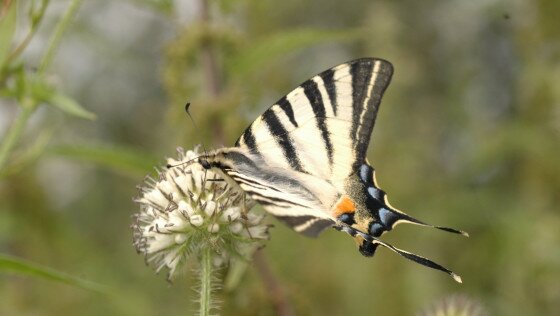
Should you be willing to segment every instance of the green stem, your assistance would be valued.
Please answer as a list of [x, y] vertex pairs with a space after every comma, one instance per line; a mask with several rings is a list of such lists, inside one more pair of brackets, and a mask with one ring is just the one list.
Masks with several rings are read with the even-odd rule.
[[39, 74], [43, 74], [46, 69], [50, 64], [54, 56], [55, 51], [58, 46], [63, 34], [76, 12], [80, 5], [83, 0], [73, 0], [70, 4], [64, 15], [57, 25], [55, 31], [53, 35], [50, 39], [48, 47], [46, 52], [41, 61], [38, 71]]
[[36, 106], [32, 104], [28, 104], [21, 107], [22, 109], [17, 117], [10, 127], [4, 139], [0, 145], [0, 171], [3, 169], [11, 151], [19, 139], [24, 129], [29, 118], [35, 109]]
[[202, 251], [201, 258], [201, 262], [200, 280], [201, 284], [200, 293], [200, 308], [199, 312], [200, 316], [209, 316], [211, 307], [212, 281], [212, 274], [213, 270], [212, 261], [212, 254], [211, 247], [205, 247]]
[[24, 38], [5, 60], [3, 65], [7, 65], [12, 62], [15, 58], [19, 56], [28, 45], [31, 40], [36, 33], [39, 25], [43, 18], [45, 12], [50, 0], [43, 0], [39, 9], [36, 13], [33, 13], [33, 17], [31, 23], [30, 30]]
[[[21, 106], [22, 110], [9, 129], [7, 134], [0, 145], [0, 171], [4, 168], [10, 153], [18, 141], [24, 129], [29, 118], [36, 108], [37, 106], [37, 101], [24, 97]], [[38, 70], [38, 74], [43, 74], [46, 69], [50, 64], [54, 55], [55, 50], [60, 41], [61, 37], [78, 8], [82, 0], [73, 0], [69, 6], [60, 22], [57, 24], [55, 32], [51, 38], [46, 52], [42, 59]], [[40, 20], [49, 1], [43, 1], [39, 17], [36, 19]]]

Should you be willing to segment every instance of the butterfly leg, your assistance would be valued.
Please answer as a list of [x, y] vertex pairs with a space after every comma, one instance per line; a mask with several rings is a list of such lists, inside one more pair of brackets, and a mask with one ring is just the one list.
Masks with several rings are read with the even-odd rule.
[[244, 193], [242, 196], [241, 207], [242, 205], [241, 214], [241, 218], [243, 219], [244, 227], [248, 234], [250, 239], [253, 239], [253, 237], [248, 227], [248, 211], [246, 207], [246, 196]]

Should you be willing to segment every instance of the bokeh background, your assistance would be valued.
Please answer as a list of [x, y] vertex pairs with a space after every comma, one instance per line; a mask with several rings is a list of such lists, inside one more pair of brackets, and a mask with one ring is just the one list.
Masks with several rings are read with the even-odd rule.
[[[406, 225], [383, 238], [402, 248], [424, 255], [453, 269], [463, 277], [464, 284], [457, 284], [446, 275], [411, 263], [382, 248], [373, 259], [361, 256], [348, 236], [331, 230], [316, 239], [303, 238], [277, 222], [262, 256], [291, 308], [300, 315], [412, 315], [425, 313], [455, 295], [489, 315], [560, 315], [560, 25], [560, 2], [551, 0], [327, 1], [271, 0], [172, 1], [158, 0], [84, 1], [64, 32], [47, 70], [39, 67], [57, 25], [73, 0], [29, 1], [3, 0], [0, 5], [4, 22], [8, 5], [18, 3], [17, 28], [8, 48], [12, 50], [25, 38], [30, 26], [29, 8], [47, 4], [43, 18], [25, 49], [5, 67], [0, 88], [0, 139], [3, 144], [20, 113], [27, 92], [18, 90], [13, 68], [30, 77], [38, 70], [46, 84], [96, 115], [70, 115], [65, 103], [58, 107], [40, 98], [0, 173], [0, 252], [109, 287], [113, 294], [107, 295], [0, 267], [0, 315], [122, 315], [191, 314], [195, 307], [191, 267], [171, 284], [147, 267], [131, 245], [131, 216], [139, 207], [132, 202], [138, 183], [179, 146], [187, 148], [202, 142], [209, 148], [232, 144], [247, 125], [281, 96], [312, 75], [347, 60], [371, 55], [392, 61], [396, 71], [381, 106], [368, 155], [392, 204], [427, 222], [464, 229], [472, 235], [469, 239]], [[261, 273], [250, 265], [236, 289], [219, 292], [224, 315], [275, 315], [274, 294], [268, 293]], [[182, 106], [191, 101], [191, 113], [199, 128], [194, 128]]]

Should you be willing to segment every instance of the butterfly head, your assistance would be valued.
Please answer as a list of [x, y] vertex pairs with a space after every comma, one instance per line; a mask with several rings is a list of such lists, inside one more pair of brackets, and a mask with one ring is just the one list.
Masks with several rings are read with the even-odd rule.
[[205, 169], [209, 169], [211, 168], [211, 164], [210, 163], [207, 159], [203, 158], [198, 157], [197, 162]]
[[239, 168], [239, 165], [249, 165], [254, 166], [255, 164], [251, 158], [247, 156], [247, 153], [240, 149], [235, 147], [230, 148], [222, 148], [212, 151], [210, 151], [196, 158], [196, 162], [200, 164], [205, 169], [215, 168], [223, 170], [234, 169]]

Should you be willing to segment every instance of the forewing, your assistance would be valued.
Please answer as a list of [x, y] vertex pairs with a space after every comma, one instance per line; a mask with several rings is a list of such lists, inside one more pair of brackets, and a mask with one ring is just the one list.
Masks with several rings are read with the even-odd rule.
[[381, 98], [390, 81], [392, 73], [392, 65], [388, 62], [380, 59], [364, 58], [345, 63], [323, 72], [302, 84], [277, 102], [249, 126], [235, 144], [260, 156], [267, 165], [282, 168], [289, 168], [295, 171], [305, 173], [328, 180], [342, 192], [343, 182], [364, 160]]

